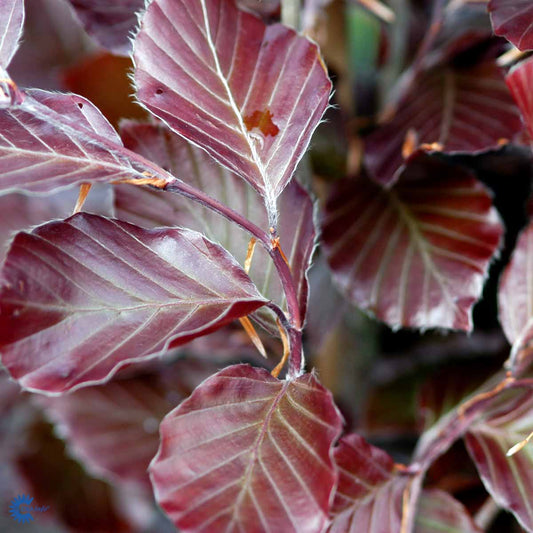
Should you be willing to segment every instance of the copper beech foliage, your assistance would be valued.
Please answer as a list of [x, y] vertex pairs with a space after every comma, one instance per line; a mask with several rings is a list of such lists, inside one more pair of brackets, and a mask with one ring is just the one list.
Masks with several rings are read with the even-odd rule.
[[533, 28], [531, 24], [533, 16], [533, 5], [527, 0], [489, 0], [488, 9], [490, 13], [495, 34], [504, 36], [520, 50], [528, 50], [533, 49]]
[[[398, 79], [378, 104], [359, 90], [353, 110], [327, 125], [342, 130], [336, 138], [318, 129], [338, 81], [340, 103], [350, 100], [341, 68], [331, 80], [319, 45], [303, 34], [311, 32], [324, 44], [324, 56], [339, 68], [338, 53], [324, 36], [339, 29], [325, 25], [328, 1], [307, 1], [293, 17], [304, 33], [279, 22], [296, 3], [248, 0], [67, 0], [90, 39], [87, 49], [100, 46], [132, 60], [131, 83], [146, 120], [122, 120], [117, 131], [95, 104], [79, 95], [23, 86], [10, 72], [26, 28], [23, 0], [0, 0], [0, 399], [1, 487], [32, 491], [56, 522], [77, 531], [420, 533], [486, 531], [500, 508], [510, 512], [514, 524], [533, 532], [533, 436], [533, 350], [533, 225], [529, 220], [521, 233], [495, 208], [503, 203], [501, 188], [474, 171], [483, 159], [516, 149], [521, 162], [531, 160], [527, 131], [533, 138], [533, 60], [523, 56], [507, 73], [496, 59], [509, 45], [489, 34], [489, 12], [495, 31], [523, 50], [532, 49], [533, 10], [524, 0], [492, 0], [467, 12], [476, 19], [471, 28], [458, 2], [430, 1], [431, 22], [406, 4], [402, 30], [377, 24], [347, 2], [348, 23], [365, 21], [375, 49], [373, 81], [382, 65]], [[410, 449], [393, 445], [398, 435], [372, 433], [372, 424], [361, 424], [370, 407], [334, 402], [341, 389], [331, 376], [356, 363], [364, 379], [346, 387], [362, 396], [396, 372], [378, 366], [390, 364], [401, 374], [406, 358], [374, 357], [381, 333], [340, 301], [340, 297], [392, 329], [435, 330], [424, 337], [432, 365], [436, 339], [441, 330], [456, 330], [451, 339], [480, 335], [473, 309], [485, 290], [487, 300], [497, 293], [500, 321], [512, 354], [490, 353], [492, 376], [485, 380], [442, 372], [426, 379], [414, 404], [416, 434], [406, 434]], [[454, 482], [436, 475], [438, 464], [459, 447], [472, 468], [477, 498], [465, 498]], [[318, 159], [344, 134], [348, 173]], [[249, 357], [254, 366], [242, 363], [236, 347], [250, 344], [237, 319], [257, 345], [264, 344], [270, 360]], [[308, 271], [318, 245], [318, 294], [310, 310]], [[389, 24], [394, 14], [372, 2], [361, 2]], [[358, 56], [349, 58], [356, 71], [349, 84], [365, 73]], [[394, 398], [387, 408], [409, 411], [408, 400]], [[303, 335], [308, 314], [310, 326], [330, 333]], [[504, 269], [496, 290], [497, 268]], [[306, 368], [303, 349], [313, 362]]]

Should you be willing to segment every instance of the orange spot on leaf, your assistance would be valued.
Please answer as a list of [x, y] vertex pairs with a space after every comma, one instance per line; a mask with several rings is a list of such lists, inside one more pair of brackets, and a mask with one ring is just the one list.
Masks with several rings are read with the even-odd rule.
[[267, 109], [263, 111], [256, 110], [250, 115], [244, 117], [244, 121], [248, 131], [250, 131], [255, 128], [259, 129], [264, 136], [269, 136], [267, 135], [275, 136], [279, 133], [279, 129], [272, 120], [273, 116], [270, 111]]

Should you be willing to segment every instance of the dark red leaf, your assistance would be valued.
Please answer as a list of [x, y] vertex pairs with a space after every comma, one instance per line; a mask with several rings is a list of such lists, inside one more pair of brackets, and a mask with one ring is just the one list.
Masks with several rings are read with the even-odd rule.
[[533, 531], [533, 508], [531, 502], [533, 491], [533, 446], [528, 445], [510, 457], [505, 456], [509, 449], [528, 436], [533, 427], [533, 390], [531, 387], [526, 390], [507, 391], [497, 396], [485, 410], [482, 417], [470, 427], [466, 437], [466, 444], [479, 472], [486, 489], [500, 506], [512, 512], [524, 528], [528, 531]]
[[24, 0], [0, 0], [0, 67], [7, 68], [18, 47], [18, 43], [22, 33], [24, 18]]
[[99, 44], [117, 54], [128, 56], [131, 51], [131, 35], [137, 24], [137, 12], [144, 8], [145, 0], [104, 0], [70, 0], [70, 1], [85, 29]]
[[319, 532], [326, 526], [330, 497], [336, 483], [336, 475], [331, 456], [331, 447], [340, 433], [342, 421], [329, 392], [320, 385], [312, 375], [306, 374], [294, 380], [278, 381], [266, 371], [245, 365], [228, 367], [199, 386], [190, 397], [164, 419], [161, 425], [161, 447], [149, 469], [157, 501], [181, 531], [248, 531]]
[[77, 183], [138, 178], [145, 179], [144, 169], [138, 168], [128, 159], [119, 136], [99, 111], [87, 99], [71, 94], [60, 94], [37, 90], [29, 91], [21, 105], [0, 110], [0, 193], [19, 191], [46, 192]]
[[269, 18], [272, 17], [280, 12], [280, 0], [237, 0], [237, 4], [239, 7], [257, 14], [265, 18]]
[[500, 281], [499, 294], [499, 315], [501, 324], [509, 342], [514, 346], [511, 356], [511, 363], [514, 373], [521, 373], [532, 363], [533, 353], [530, 346], [533, 334], [533, 273], [532, 269], [533, 259], [533, 223], [530, 223], [520, 236], [518, 240], [510, 262], [503, 273]]
[[533, 139], [533, 98], [531, 97], [533, 84], [533, 57], [520, 63], [511, 70], [510, 74], [506, 77], [506, 82], [521, 112], [523, 120], [529, 133], [531, 139]]
[[176, 132], [203, 148], [215, 159], [253, 185], [265, 198], [271, 220], [275, 221], [276, 199], [289, 181], [328, 103], [331, 85], [316, 45], [292, 30], [279, 24], [268, 26], [250, 13], [237, 9], [233, 0], [202, 0], [192, 3], [187, 0], [155, 0], [149, 6], [141, 22], [141, 29], [135, 41], [135, 77], [138, 98], [151, 111], [170, 125]]
[[436, 489], [422, 491], [418, 506], [414, 533], [482, 533], [481, 529], [477, 527], [469, 513], [463, 505], [446, 492]]
[[326, 206], [323, 228], [324, 249], [335, 280], [353, 303], [370, 312], [393, 327], [405, 326], [422, 328], [437, 327], [470, 330], [472, 326], [472, 306], [480, 296], [490, 260], [497, 250], [503, 230], [489, 193], [467, 170], [447, 164], [441, 159], [418, 152], [408, 161], [398, 185], [391, 189], [383, 189], [363, 176], [337, 184]]
[[[27, 230], [35, 226], [51, 220], [65, 218], [72, 214], [79, 192], [78, 188], [70, 189], [46, 196], [32, 196], [16, 193], [0, 196], [0, 264], [3, 262], [11, 241], [18, 231]], [[110, 186], [97, 184], [92, 189], [83, 207], [82, 211], [105, 215], [111, 215], [113, 211], [113, 194]]]
[[72, 454], [97, 475], [115, 481], [122, 481], [146, 488], [150, 487], [148, 467], [159, 447], [159, 424], [163, 417], [182, 400], [187, 397], [200, 382], [217, 371], [217, 366], [212, 363], [182, 359], [169, 366], [163, 366], [156, 371], [129, 378], [115, 379], [103, 385], [85, 388], [57, 398], [39, 397], [39, 404], [45, 407], [47, 415], [54, 421], [61, 435], [66, 438]]
[[[194, 147], [164, 126], [126, 122], [121, 130], [125, 146], [155, 162], [175, 175], [180, 174], [192, 185], [241, 213], [258, 226], [267, 230], [268, 222], [262, 199], [244, 181], [226, 169], [215, 164], [204, 151]], [[227, 249], [242, 264], [244, 264], [250, 235], [233, 223], [179, 195], [133, 186], [118, 186], [116, 190], [116, 217], [147, 228], [162, 226], [184, 226], [201, 232]], [[299, 296], [301, 317], [305, 317], [308, 289], [306, 272], [309, 267], [314, 246], [315, 234], [313, 219], [313, 204], [307, 192], [294, 179], [283, 192], [278, 201], [278, 230], [281, 246], [289, 261], [295, 285]], [[284, 293], [269, 256], [262, 246], [258, 245], [255, 250], [249, 275], [264, 296], [283, 307]], [[277, 333], [277, 328], [270, 313], [262, 308], [254, 315], [268, 329]]]
[[533, 49], [533, 5], [530, 0], [489, 0], [488, 8], [495, 34], [506, 38], [521, 50], [526, 50]]
[[[398, 471], [392, 459], [386, 452], [369, 444], [359, 435], [351, 434], [342, 438], [335, 450], [335, 461], [339, 469], [339, 481], [332, 508], [333, 519], [330, 529], [331, 533], [385, 533], [411, 531], [414, 520], [414, 511], [420, 488], [421, 478]], [[407, 512], [404, 517], [404, 507]]]
[[415, 145], [438, 143], [441, 149], [449, 153], [478, 152], [497, 146], [500, 139], [512, 139], [521, 129], [519, 115], [499, 69], [492, 60], [469, 68], [439, 67], [421, 75], [399, 102], [397, 111], [392, 120], [384, 124], [366, 138], [365, 158], [372, 177], [382, 184], [389, 186], [399, 178], [403, 162], [402, 149], [409, 130], [414, 134]]
[[59, 222], [52, 222], [36, 229], [31, 234], [21, 233], [15, 238], [2, 270], [3, 283], [0, 295], [0, 343], [3, 364], [23, 387], [50, 393], [60, 393], [76, 387], [102, 382], [120, 367], [141, 360], [211, 331], [258, 308], [264, 301], [244, 271], [227, 252], [198, 233], [182, 229], [145, 230], [123, 222], [83, 213]]

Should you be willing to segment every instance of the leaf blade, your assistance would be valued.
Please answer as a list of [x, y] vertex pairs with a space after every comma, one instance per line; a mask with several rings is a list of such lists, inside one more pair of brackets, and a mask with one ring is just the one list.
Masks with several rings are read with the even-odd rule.
[[420, 490], [421, 476], [398, 473], [391, 457], [384, 451], [367, 443], [361, 436], [352, 433], [343, 437], [335, 449], [335, 460], [340, 470], [339, 481], [331, 511], [333, 518], [330, 529], [331, 533], [355, 533], [360, 530], [369, 533], [378, 533], [384, 530], [382, 525], [387, 524], [387, 531], [410, 531], [414, 520], [414, 509]]
[[500, 394], [486, 410], [480, 420], [472, 425], [465, 437], [467, 448], [478, 470], [486, 489], [500, 506], [512, 512], [523, 527], [529, 531], [533, 531], [533, 509], [530, 496], [533, 491], [533, 479], [531, 475], [533, 467], [533, 448], [528, 445], [511, 457], [507, 457], [507, 450], [530, 433], [533, 417], [533, 391], [530, 389], [515, 391], [511, 394]]
[[495, 34], [504, 37], [514, 44], [518, 49], [523, 50], [533, 49], [533, 29], [531, 25], [531, 21], [533, 17], [533, 7], [528, 0], [489, 0], [488, 9]]
[[7, 68], [18, 47], [22, 32], [24, 21], [24, 4], [23, 0], [1, 0], [0, 5], [0, 65], [3, 69]]
[[149, 7], [141, 23], [141, 29], [135, 41], [135, 78], [138, 98], [149, 110], [168, 124], [173, 130], [204, 149], [216, 160], [248, 181], [265, 197], [271, 218], [275, 215], [275, 200], [288, 182], [310, 139], [311, 135], [327, 105], [331, 86], [316, 46], [293, 31], [278, 24], [267, 26], [251, 14], [237, 9], [233, 1], [205, 0], [192, 4], [182, 1], [155, 0]]
[[[308, 374], [291, 381], [280, 382], [261, 369], [239, 365], [227, 368], [203, 383], [192, 396], [166, 417], [161, 426], [162, 445], [152, 463], [150, 473], [157, 501], [182, 531], [197, 531], [205, 527], [230, 531], [257, 529], [269, 531], [319, 531], [326, 525], [329, 496], [336, 481], [329, 449], [341, 430], [341, 418], [332, 401], [330, 393], [320, 386], [314, 377]], [[201, 465], [196, 458], [196, 452], [202, 453]]]
[[71, 94], [60, 94], [38, 90], [27, 91], [23, 103], [0, 111], [0, 194], [22, 191], [41, 193], [59, 189], [82, 182], [107, 182], [124, 179], [146, 179], [145, 170], [132, 161], [116, 132], [95, 106], [83, 97]]
[[472, 326], [471, 317], [472, 304], [480, 297], [489, 262], [498, 248], [503, 230], [487, 190], [465, 170], [451, 166], [438, 158], [417, 151], [410, 159], [397, 186], [391, 189], [381, 189], [363, 176], [340, 183], [326, 205], [326, 213], [322, 223], [325, 252], [335, 280], [352, 303], [372, 313], [394, 327], [402, 326], [423, 328], [434, 327], [469, 330]]
[[76, 12], [86, 31], [100, 44], [116, 54], [127, 56], [131, 53], [131, 43], [129, 38], [137, 23], [136, 15], [145, 5], [144, 0], [116, 0], [111, 4], [104, 0], [69, 0]]
[[502, 73], [493, 61], [486, 61], [472, 68], [439, 67], [424, 73], [398, 103], [398, 110], [391, 120], [379, 127], [366, 138], [365, 157], [371, 176], [384, 186], [390, 186], [398, 179], [403, 165], [402, 148], [409, 132], [414, 132], [416, 138], [415, 149], [423, 144], [439, 143], [439, 149], [447, 153], [474, 153], [497, 147], [500, 139], [512, 139], [522, 128], [516, 108], [506, 87]]
[[53, 394], [105, 380], [120, 367], [149, 357], [213, 330], [265, 304], [246, 274], [224, 250], [195, 232], [179, 229], [144, 230], [126, 223], [81, 213], [64, 221], [48, 223], [29, 234], [23, 232], [16, 237], [4, 265], [2, 288], [0, 294], [1, 310], [0, 343], [3, 363], [22, 386]]

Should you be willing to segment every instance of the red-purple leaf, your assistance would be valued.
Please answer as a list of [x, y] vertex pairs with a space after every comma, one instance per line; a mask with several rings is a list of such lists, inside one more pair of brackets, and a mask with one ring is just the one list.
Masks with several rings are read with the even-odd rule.
[[206, 333], [258, 308], [264, 301], [244, 271], [227, 252], [198, 233], [182, 229], [145, 230], [126, 223], [94, 215], [78, 214], [64, 221], [50, 223], [16, 237], [6, 259], [2, 273], [3, 283], [0, 295], [0, 349], [3, 363], [23, 387], [50, 393], [60, 393], [76, 387], [102, 382], [121, 366], [144, 359]]
[[331, 457], [331, 446], [340, 433], [342, 421], [329, 392], [320, 385], [314, 376], [307, 374], [293, 380], [279, 381], [264, 370], [243, 365], [226, 368], [200, 385], [190, 397], [164, 419], [161, 425], [161, 447], [150, 468], [156, 499], [180, 531], [247, 531], [320, 532], [326, 526], [330, 497], [336, 483], [336, 474]]
[[471, 308], [480, 296], [489, 263], [498, 247], [503, 230], [489, 193], [468, 171], [417, 151], [407, 163], [399, 183], [391, 189], [383, 189], [363, 176], [339, 182], [326, 206], [323, 228], [324, 249], [335, 280], [353, 303], [370, 312], [393, 327], [405, 326], [422, 328], [437, 327], [470, 330], [472, 326]]
[[399, 178], [403, 162], [402, 149], [408, 132], [414, 133], [417, 146], [423, 143], [438, 143], [444, 151], [450, 153], [465, 152], [469, 153], [482, 151], [497, 146], [500, 139], [512, 139], [522, 128], [518, 112], [498, 67], [492, 62], [485, 62], [473, 67], [464, 68], [440, 67], [423, 74], [399, 102], [397, 111], [392, 120], [384, 124], [366, 138], [366, 162], [372, 177], [385, 186], [391, 185]]
[[533, 5], [531, 0], [489, 0], [488, 8], [495, 34], [506, 38], [518, 48], [521, 50], [526, 50], [533, 49]]
[[0, 67], [7, 68], [11, 60], [17, 49], [19, 40], [22, 34], [22, 30], [24, 21], [24, 0], [0, 0]]
[[532, 94], [533, 80], [533, 57], [520, 63], [514, 68], [506, 78], [506, 82], [521, 112], [523, 120], [526, 126], [530, 136], [533, 140], [533, 98]]
[[87, 32], [100, 44], [116, 54], [128, 56], [131, 51], [131, 35], [137, 23], [136, 13], [145, 7], [145, 0], [115, 0], [111, 2], [107, 0], [69, 0]]
[[477, 527], [469, 513], [463, 505], [446, 492], [436, 489], [422, 491], [418, 506], [414, 533], [482, 533], [481, 529]]
[[[12, 239], [18, 231], [27, 230], [35, 226], [51, 220], [65, 218], [72, 214], [79, 192], [78, 188], [71, 189], [45, 196], [32, 196], [16, 193], [0, 196], [0, 265], [4, 259]], [[110, 186], [97, 184], [92, 189], [83, 207], [83, 211], [107, 216], [113, 213], [113, 193]]]
[[512, 512], [527, 531], [533, 531], [533, 509], [531, 497], [533, 493], [533, 446], [528, 445], [510, 457], [505, 456], [509, 449], [528, 436], [533, 427], [533, 388], [501, 393], [484, 412], [482, 419], [472, 425], [466, 436], [467, 447], [477, 467], [485, 487], [499, 505]]
[[170, 125], [176, 132], [203, 148], [214, 158], [249, 182], [264, 196], [271, 218], [276, 216], [275, 201], [290, 179], [327, 105], [331, 86], [316, 45], [292, 30], [279, 24], [268, 26], [251, 14], [237, 9], [233, 0], [155, 0], [149, 6], [141, 22], [141, 28], [134, 45], [135, 77], [138, 98], [151, 111]]
[[99, 476], [128, 483], [145, 488], [149, 488], [148, 466], [158, 450], [159, 442], [159, 424], [163, 417], [182, 400], [189, 395], [200, 382], [217, 371], [217, 366], [212, 363], [182, 359], [169, 366], [163, 366], [156, 371], [133, 377], [113, 380], [103, 385], [85, 388], [57, 398], [38, 397], [39, 404], [45, 407], [47, 415], [55, 422], [57, 430], [66, 438], [72, 454]]
[[82, 182], [109, 181], [122, 179], [145, 178], [144, 170], [130, 160], [117, 133], [98, 110], [87, 100], [79, 96], [70, 94], [60, 94], [37, 90], [27, 92], [23, 103], [0, 111], [0, 194], [15, 191], [45, 192]]
[[250, 11], [259, 15], [266, 19], [272, 17], [280, 11], [280, 0], [237, 0], [238, 7]]
[[503, 273], [500, 281], [499, 294], [499, 315], [501, 324], [509, 342], [514, 346], [511, 356], [511, 363], [514, 373], [521, 373], [530, 365], [533, 355], [531, 348], [531, 339], [533, 332], [533, 222], [520, 235], [510, 262]]
[[[257, 193], [250, 188], [248, 184], [226, 169], [215, 164], [204, 151], [194, 147], [164, 126], [126, 122], [121, 130], [124, 143], [126, 147], [155, 162], [175, 175], [181, 173], [189, 183], [237, 211], [262, 228], [268, 228], [268, 222], [263, 202]], [[250, 236], [233, 223], [207, 209], [178, 195], [134, 186], [118, 186], [116, 190], [116, 212], [117, 218], [148, 228], [160, 226], [182, 226], [202, 232], [212, 240], [221, 244], [243, 265], [245, 259]], [[299, 295], [301, 317], [305, 317], [308, 289], [306, 272], [309, 266], [314, 245], [315, 231], [313, 220], [313, 204], [307, 192], [296, 181], [292, 181], [278, 199], [278, 232], [280, 236], [280, 244], [288, 259], [296, 288]], [[249, 275], [264, 296], [280, 305], [284, 304], [284, 293], [269, 256], [261, 246], [256, 246]], [[277, 328], [268, 312], [261, 309], [255, 314], [263, 325], [277, 333]]]
[[[414, 520], [414, 511], [420, 488], [421, 478], [397, 471], [392, 459], [386, 452], [369, 444], [359, 435], [351, 434], [342, 438], [335, 450], [335, 461], [339, 469], [339, 481], [332, 508], [333, 520], [329, 532], [334, 533], [385, 533], [411, 531]], [[404, 505], [407, 512], [404, 517]]]

